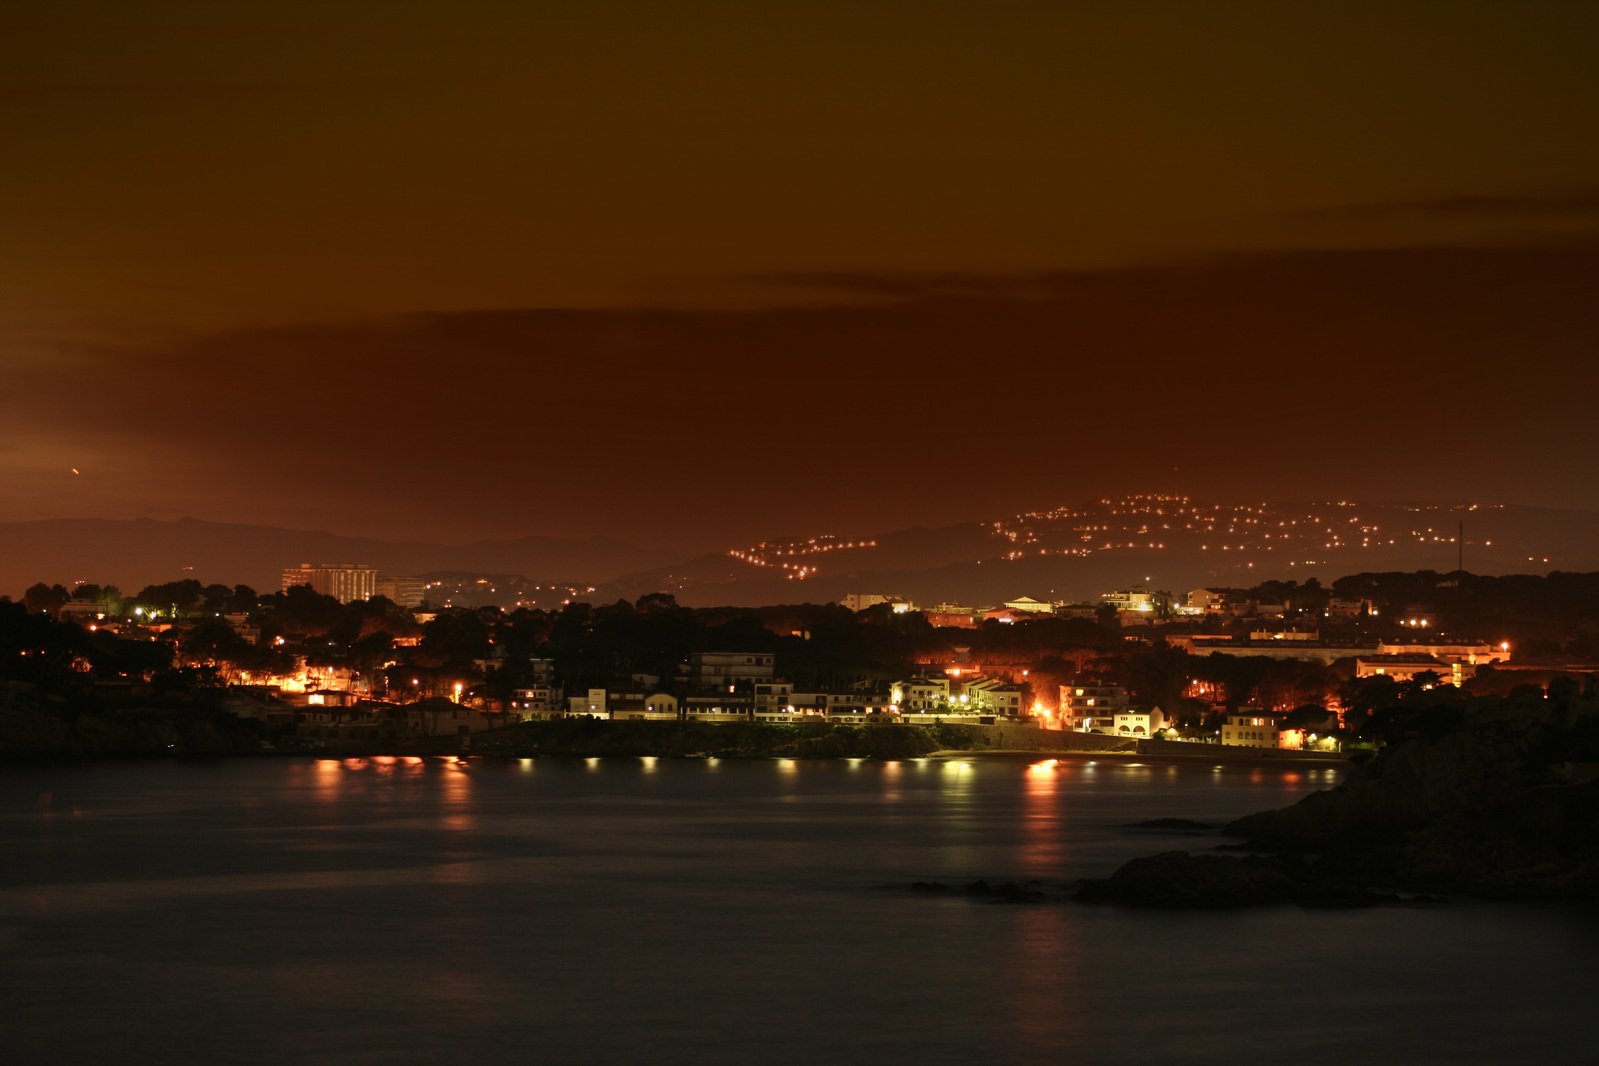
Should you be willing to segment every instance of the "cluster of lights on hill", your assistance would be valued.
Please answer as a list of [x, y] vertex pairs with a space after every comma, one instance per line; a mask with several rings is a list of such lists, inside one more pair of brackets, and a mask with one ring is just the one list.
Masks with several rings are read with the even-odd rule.
[[[1366, 507], [1344, 500], [1307, 504], [1235, 503], [1202, 502], [1180, 495], [1136, 495], [1101, 499], [1092, 503], [1022, 514], [985, 525], [999, 544], [998, 559], [1014, 561], [1037, 556], [1084, 557], [1103, 552], [1161, 552], [1177, 550], [1213, 553], [1247, 569], [1258, 559], [1286, 567], [1326, 565], [1331, 555], [1402, 546], [1433, 546], [1459, 543], [1458, 522], [1472, 511], [1502, 509], [1502, 505], [1457, 504]], [[877, 547], [877, 541], [823, 535], [803, 540], [768, 542], [727, 552], [730, 557], [755, 567], [779, 569], [790, 581], [817, 577], [823, 555]], [[1383, 522], [1372, 516], [1372, 511], [1384, 513]]]
[[804, 581], [818, 573], [818, 557], [830, 553], [875, 548], [878, 542], [871, 539], [842, 540], [830, 534], [825, 534], [803, 540], [775, 542], [763, 542], [751, 548], [729, 550], [727, 554], [732, 558], [756, 567], [781, 569], [787, 579]]
[[512, 610], [523, 608], [550, 608], [569, 604], [578, 598], [595, 591], [595, 586], [535, 584], [517, 575], [487, 576], [461, 575], [430, 580], [424, 583], [429, 601], [446, 608], [502, 605]]
[[1418, 516], [1408, 528], [1386, 528], [1373, 519], [1362, 517], [1359, 505], [1345, 500], [1303, 505], [1256, 503], [1208, 503], [1177, 495], [1138, 495], [1102, 499], [1093, 504], [1023, 514], [1009, 520], [991, 523], [991, 533], [1005, 543], [1004, 559], [1015, 560], [1034, 555], [1084, 556], [1098, 552], [1135, 550], [1160, 551], [1178, 547], [1247, 556], [1271, 554], [1288, 566], [1325, 564], [1324, 553], [1402, 545], [1458, 543], [1458, 530], [1419, 524], [1427, 512], [1462, 514], [1481, 509], [1478, 504], [1410, 506], [1403, 511]]

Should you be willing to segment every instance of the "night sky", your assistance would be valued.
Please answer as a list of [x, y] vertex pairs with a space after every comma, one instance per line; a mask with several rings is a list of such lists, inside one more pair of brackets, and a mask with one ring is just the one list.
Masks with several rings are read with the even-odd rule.
[[1599, 438], [1592, 425], [1599, 374], [1599, 5], [1579, 3], [1204, 3], [922, 2], [101, 3], [21, 0], [0, 19], [0, 518], [183, 516], [405, 538], [598, 533], [687, 549], [782, 533], [859, 533], [1009, 513], [1113, 492], [1174, 491], [1221, 498], [1482, 500], [1599, 509]]

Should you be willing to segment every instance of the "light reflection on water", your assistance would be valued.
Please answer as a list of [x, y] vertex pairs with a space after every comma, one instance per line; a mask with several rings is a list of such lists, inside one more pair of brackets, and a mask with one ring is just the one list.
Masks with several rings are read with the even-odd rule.
[[[1061, 882], [1107, 873], [1128, 856], [1213, 842], [1123, 827], [1167, 815], [1217, 823], [1335, 783], [1331, 771], [1182, 767], [1103, 760], [840, 762], [607, 759], [372, 758], [22, 768], [0, 779], [0, 929], [10, 1062], [120, 1061], [182, 1046], [187, 1058], [236, 1062], [413, 1061], [768, 1062], [1345, 1062], [1397, 1047], [1390, 1061], [1559, 1061], [1586, 1017], [1575, 1008], [1599, 957], [1595, 919], [1563, 909], [1322, 912], [1285, 908], [1234, 914], [1156, 914], [1063, 904], [990, 906], [958, 890], [972, 879]], [[912, 880], [941, 880], [953, 889], [934, 896], [907, 891]], [[1305, 995], [1316, 1009], [1284, 1009], [1285, 998]]]
[[1014, 993], [1006, 1028], [1014, 1034], [1019, 1053], [1031, 1061], [1046, 1061], [1051, 1051], [1071, 1044], [1072, 1035], [1086, 1025], [1085, 1011], [1103, 1009], [1105, 1003], [1083, 986], [1081, 966], [1077, 954], [1082, 945], [1073, 942], [1069, 913], [1062, 907], [1027, 907], [1018, 917], [1013, 962], [1007, 969], [1015, 974]]
[[1063, 845], [1059, 822], [1060, 810], [1057, 800], [1061, 769], [1059, 760], [1050, 759], [1029, 765], [1025, 770], [1026, 804], [1023, 814], [1022, 856], [1023, 867], [1029, 879], [1057, 876], [1062, 868]]

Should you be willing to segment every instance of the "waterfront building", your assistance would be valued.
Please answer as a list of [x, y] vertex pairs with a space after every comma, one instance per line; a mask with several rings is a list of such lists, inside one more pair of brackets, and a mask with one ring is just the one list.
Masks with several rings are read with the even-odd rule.
[[964, 706], [977, 713], [1019, 717], [1022, 712], [1022, 693], [1019, 687], [1005, 683], [995, 678], [980, 677], [966, 683], [957, 700]]
[[1240, 708], [1237, 712], [1228, 715], [1222, 724], [1220, 741], [1222, 745], [1262, 748], [1275, 748], [1279, 746], [1278, 729], [1278, 718], [1257, 708]]
[[947, 708], [951, 700], [951, 681], [946, 677], [934, 678], [917, 678], [896, 682], [891, 686], [890, 703], [904, 713], [928, 712], [941, 707]]
[[518, 712], [522, 718], [542, 718], [547, 717], [564, 706], [561, 687], [546, 683], [540, 683], [527, 687], [515, 689], [512, 694], [512, 710]]
[[691, 721], [708, 722], [742, 722], [752, 720], [753, 702], [750, 697], [730, 694], [690, 696], [683, 701], [683, 717]]
[[1113, 733], [1118, 736], [1128, 736], [1142, 739], [1152, 737], [1156, 732], [1165, 728], [1166, 718], [1160, 707], [1136, 708], [1129, 707], [1115, 712], [1113, 719]]
[[567, 702], [567, 715], [572, 716], [585, 716], [603, 718], [609, 717], [607, 691], [603, 688], [589, 688], [585, 693], [568, 697]]
[[793, 685], [787, 681], [757, 681], [752, 685], [754, 709], [757, 717], [777, 712], [793, 713]]
[[691, 653], [690, 662], [692, 685], [699, 690], [730, 690], [747, 687], [756, 682], [773, 680], [775, 671], [774, 658], [770, 653], [746, 652], [707, 651]]
[[677, 721], [680, 716], [678, 699], [669, 693], [657, 691], [653, 692], [644, 691], [614, 692], [607, 693], [607, 704], [609, 708], [609, 717], [613, 720]]
[[1116, 712], [1126, 709], [1129, 704], [1128, 692], [1122, 686], [1105, 684], [1060, 685], [1060, 715], [1063, 728], [1081, 732], [1114, 733]]

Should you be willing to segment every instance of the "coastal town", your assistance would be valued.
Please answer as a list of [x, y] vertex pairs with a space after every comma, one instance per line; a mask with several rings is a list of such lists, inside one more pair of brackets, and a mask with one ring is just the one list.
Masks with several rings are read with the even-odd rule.
[[369, 566], [304, 564], [285, 568], [277, 593], [184, 580], [125, 595], [112, 586], [35, 586], [8, 608], [4, 660], [11, 685], [77, 693], [77, 703], [110, 716], [163, 700], [192, 699], [256, 727], [263, 747], [285, 742], [318, 749], [430, 738], [469, 738], [521, 723], [562, 719], [713, 724], [1020, 727], [1046, 734], [1334, 753], [1381, 744], [1407, 707], [1553, 685], [1593, 687], [1599, 674], [1591, 623], [1561, 628], [1561, 604], [1586, 601], [1593, 575], [1492, 579], [1464, 573], [1359, 574], [1331, 584], [1272, 581], [1250, 588], [1120, 589], [1078, 603], [1019, 597], [994, 605], [918, 604], [888, 593], [850, 594], [840, 603], [754, 608], [686, 608], [664, 593], [598, 606], [572, 598], [554, 611], [492, 603], [494, 588], [476, 588], [479, 606], [458, 606], [439, 583], [383, 576]]

